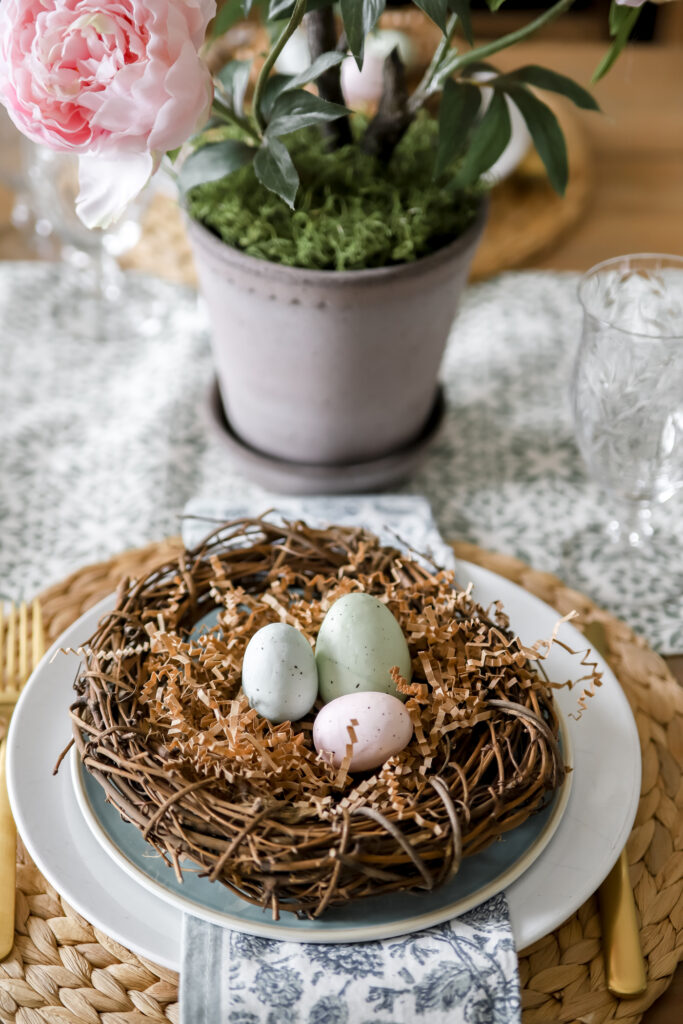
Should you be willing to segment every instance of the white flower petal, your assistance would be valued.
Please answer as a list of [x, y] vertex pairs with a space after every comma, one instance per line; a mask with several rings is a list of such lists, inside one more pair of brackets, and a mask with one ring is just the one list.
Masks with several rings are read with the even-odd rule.
[[155, 169], [155, 160], [151, 153], [123, 154], [116, 157], [81, 155], [79, 159], [79, 179], [80, 191], [76, 201], [76, 213], [87, 228], [107, 228], [121, 217], [127, 206], [145, 186]]

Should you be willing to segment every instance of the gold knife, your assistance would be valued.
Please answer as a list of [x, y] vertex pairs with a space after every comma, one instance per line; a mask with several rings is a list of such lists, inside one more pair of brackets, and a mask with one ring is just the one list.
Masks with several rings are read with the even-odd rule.
[[[640, 944], [638, 921], [625, 848], [616, 863], [600, 887], [598, 893], [602, 927], [607, 989], [615, 996], [621, 998], [634, 998], [644, 993], [647, 984], [645, 963]], [[608, 657], [608, 645], [605, 630], [600, 622], [591, 622], [584, 628], [584, 635], [593, 648], [607, 661]]]

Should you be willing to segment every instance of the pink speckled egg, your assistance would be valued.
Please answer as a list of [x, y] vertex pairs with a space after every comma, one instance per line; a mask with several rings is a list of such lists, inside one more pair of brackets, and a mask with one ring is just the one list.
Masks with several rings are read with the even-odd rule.
[[349, 771], [363, 771], [379, 767], [391, 756], [398, 753], [406, 747], [412, 737], [413, 727], [408, 711], [399, 699], [385, 692], [368, 691], [343, 695], [326, 704], [318, 713], [314, 722], [313, 739], [316, 750], [328, 761], [338, 768], [344, 758], [347, 745], [351, 742], [348, 729], [352, 727], [356, 736]]

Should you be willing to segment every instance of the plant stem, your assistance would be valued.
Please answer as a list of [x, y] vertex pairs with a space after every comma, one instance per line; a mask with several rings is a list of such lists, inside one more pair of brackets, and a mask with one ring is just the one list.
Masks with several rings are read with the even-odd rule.
[[442, 37], [429, 65], [422, 78], [409, 100], [409, 109], [412, 114], [416, 113], [424, 103], [429, 93], [429, 88], [436, 72], [447, 53], [451, 43], [459, 20], [457, 14], [452, 14], [446, 26], [446, 34]]
[[442, 81], [465, 66], [482, 60], [499, 51], [515, 44], [527, 38], [565, 12], [572, 6], [575, 0], [560, 0], [541, 15], [525, 26], [500, 38], [489, 43], [472, 49], [462, 54], [454, 54], [452, 58], [442, 64], [439, 77]]
[[270, 51], [262, 67], [256, 82], [253, 99], [253, 110], [257, 125], [262, 132], [266, 129], [266, 122], [261, 109], [261, 102], [264, 88], [270, 73], [277, 59], [288, 41], [301, 23], [306, 10], [306, 0], [296, 0], [290, 19]]
[[241, 117], [230, 107], [219, 100], [215, 98], [212, 105], [212, 112], [226, 121], [234, 124], [247, 134], [257, 141], [260, 141], [260, 135], [246, 117]]

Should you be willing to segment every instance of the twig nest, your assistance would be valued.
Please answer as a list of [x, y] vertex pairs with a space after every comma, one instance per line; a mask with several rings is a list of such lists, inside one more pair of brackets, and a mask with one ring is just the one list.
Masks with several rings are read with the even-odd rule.
[[[395, 668], [406, 683], [411, 681], [411, 657], [407, 642], [398, 622], [386, 605], [370, 594], [354, 592], [339, 598], [326, 614], [317, 637], [315, 655], [318, 671], [320, 695], [326, 703], [344, 695], [366, 691], [379, 691], [398, 697], [397, 685], [391, 674]], [[406, 699], [407, 694], [401, 694], [401, 699]]]
[[242, 670], [242, 687], [251, 707], [271, 722], [277, 724], [286, 721], [296, 721], [304, 717], [312, 708], [318, 695], [318, 678], [315, 659], [310, 644], [302, 633], [292, 626], [281, 622], [268, 624], [257, 631], [248, 643], [244, 656]]
[[[76, 743], [84, 763], [123, 817], [134, 824], [175, 873], [197, 869], [255, 905], [312, 917], [366, 896], [440, 885], [456, 873], [462, 855], [472, 856], [544, 807], [565, 776], [552, 688], [540, 667], [551, 642], [526, 647], [512, 631], [500, 605], [484, 610], [450, 572], [410, 557], [360, 529], [246, 519], [223, 525], [200, 545], [138, 580], [121, 582], [115, 608], [104, 617], [87, 645], [71, 711]], [[311, 711], [299, 715], [311, 692], [297, 689], [297, 666], [302, 670], [316, 642], [326, 648], [324, 619], [351, 596], [356, 606], [382, 607], [408, 647], [383, 659], [402, 702], [381, 690], [354, 690], [341, 700], [362, 702], [345, 725], [347, 737], [320, 740]], [[394, 709], [396, 728], [384, 747], [365, 706], [383, 701]], [[248, 668], [253, 657], [257, 671], [269, 657], [268, 671], [283, 685], [283, 703], [276, 709], [258, 691], [261, 674]], [[366, 729], [375, 767], [352, 774], [348, 747], [359, 756]], [[278, 640], [281, 657], [259, 651], [258, 636], [263, 627]], [[196, 623], [218, 608], [217, 625], [197, 632]], [[318, 716], [332, 713], [337, 702], [317, 703]], [[328, 760], [316, 751], [315, 735], [321, 748], [341, 755]]]
[[317, 714], [313, 729], [313, 739], [315, 747], [322, 757], [338, 768], [348, 759], [348, 770], [352, 772], [366, 771], [381, 766], [391, 757], [401, 752], [409, 743], [413, 733], [413, 726], [410, 715], [401, 701], [388, 693], [371, 691], [363, 693], [350, 693], [337, 698], [324, 706]]

